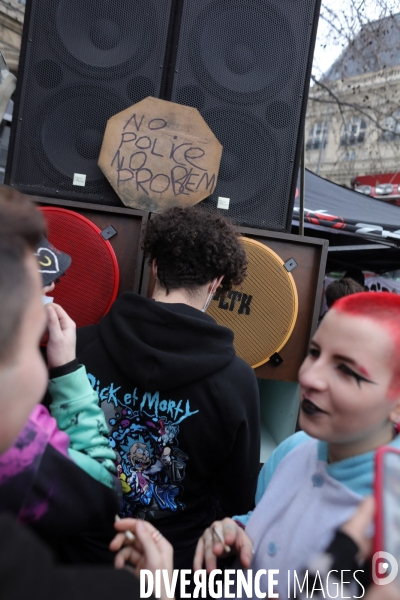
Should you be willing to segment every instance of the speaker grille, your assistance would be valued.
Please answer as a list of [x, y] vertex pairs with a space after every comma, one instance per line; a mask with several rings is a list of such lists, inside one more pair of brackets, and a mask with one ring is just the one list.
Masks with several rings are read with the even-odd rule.
[[224, 213], [240, 225], [285, 231], [290, 229], [295, 189], [294, 175], [298, 162], [312, 54], [320, 0], [188, 0], [184, 0], [171, 100], [198, 108], [224, 147], [219, 178], [215, 193], [199, 205], [210, 210], [217, 210], [218, 196], [230, 198], [230, 207]]
[[53, 182], [59, 192], [71, 190], [74, 173], [86, 174], [85, 192], [107, 194], [108, 184], [97, 164], [102, 142], [104, 130], [108, 119], [123, 107], [124, 101], [111, 92], [105, 97], [103, 88], [92, 86], [72, 86], [52, 95], [39, 108], [35, 116], [30, 143], [36, 162], [25, 165], [19, 162], [17, 173], [18, 180], [35, 178], [34, 168], [38, 165], [45, 178]]
[[134, 2], [125, 0], [84, 0], [59, 0], [52, 3], [46, 27], [54, 49], [59, 55], [60, 59], [86, 76], [95, 78], [104, 77], [111, 78], [123, 76], [142, 68], [157, 45], [158, 39], [161, 34], [155, 4], [146, 0], [135, 0]]
[[[245, 105], [266, 100], [274, 96], [292, 76], [294, 66], [293, 57], [295, 49], [294, 36], [288, 21], [282, 12], [266, 2], [259, 2], [239, 0], [232, 2], [218, 1], [207, 5], [201, 13], [199, 19], [191, 28], [188, 44], [189, 56], [192, 69], [198, 82], [212, 94], [229, 103], [241, 104]], [[283, 48], [282, 40], [286, 40]]]
[[[83, 0], [29, 0], [24, 28], [25, 51], [21, 57], [21, 72], [18, 82], [16, 113], [13, 125], [13, 144], [10, 150], [6, 181], [29, 193], [121, 206], [121, 202], [97, 165], [102, 139], [107, 121], [111, 116], [150, 95], [160, 96], [172, 0]], [[74, 173], [86, 175], [86, 185], [80, 187], [73, 184]]]
[[289, 339], [297, 319], [298, 307], [298, 298], [296, 286], [292, 275], [285, 270], [282, 260], [277, 254], [265, 245], [249, 238], [241, 238], [249, 261], [247, 278], [242, 286], [228, 293], [227, 298], [214, 297], [208, 312], [218, 323], [232, 329], [235, 335], [234, 343], [237, 354], [254, 368], [258, 367], [268, 361], [273, 354], [280, 351]]
[[276, 192], [277, 186], [276, 173], [279, 167], [280, 158], [280, 148], [272, 132], [266, 127], [264, 123], [245, 111], [240, 111], [235, 108], [230, 107], [223, 109], [205, 112], [204, 117], [214, 133], [223, 146], [223, 150], [218, 180], [218, 196], [231, 198], [230, 213], [240, 214], [245, 211], [256, 220], [259, 226], [267, 225], [271, 228], [278, 228], [285, 219], [285, 206], [278, 203], [271, 203], [268, 213], [268, 221], [261, 219], [266, 197]]
[[79, 327], [97, 323], [109, 309], [117, 294], [119, 283], [119, 272], [117, 260], [110, 243], [100, 236], [100, 229], [87, 218], [73, 211], [54, 207], [42, 207], [45, 218], [50, 242], [57, 248], [69, 254], [73, 260], [65, 276], [60, 279], [51, 295], [66, 311]]

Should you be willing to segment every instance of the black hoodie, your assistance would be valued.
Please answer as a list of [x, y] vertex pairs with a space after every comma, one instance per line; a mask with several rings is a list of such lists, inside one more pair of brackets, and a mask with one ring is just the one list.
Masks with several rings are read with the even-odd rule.
[[86, 367], [90, 381], [98, 392], [111, 432], [112, 445], [117, 453], [124, 494], [122, 515], [149, 519], [174, 545], [178, 564], [180, 551], [187, 561], [191, 561], [189, 548], [193, 549], [198, 536], [217, 517], [244, 513], [252, 508], [259, 465], [259, 398], [257, 384], [253, 370], [235, 354], [232, 331], [217, 324], [211, 317], [188, 305], [162, 303], [128, 292], [118, 298], [107, 315], [98, 324], [78, 330], [78, 359]]

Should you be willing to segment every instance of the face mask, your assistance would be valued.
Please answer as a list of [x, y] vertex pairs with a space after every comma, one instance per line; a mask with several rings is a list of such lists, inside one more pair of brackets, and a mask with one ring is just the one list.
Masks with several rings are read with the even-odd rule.
[[215, 293], [214, 287], [217, 281], [217, 278], [215, 278], [212, 284], [212, 287], [210, 292], [208, 296], [204, 306], [202, 310], [202, 312], [206, 312], [210, 304]]

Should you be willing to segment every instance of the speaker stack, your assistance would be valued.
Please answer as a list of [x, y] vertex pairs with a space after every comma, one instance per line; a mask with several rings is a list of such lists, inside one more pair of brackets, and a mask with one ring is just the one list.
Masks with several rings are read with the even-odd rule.
[[[118, 206], [122, 204], [97, 165], [106, 123], [111, 116], [147, 96], [160, 94], [171, 7], [169, 0], [156, 3], [146, 0], [32, 0], [27, 2], [24, 26], [13, 130], [6, 177], [6, 182], [27, 193]], [[74, 174], [86, 174], [85, 186], [74, 185]]]
[[[197, 108], [224, 147], [216, 192], [199, 205], [207, 210], [219, 211], [240, 226], [243, 234], [274, 252], [280, 268], [292, 258], [297, 267], [281, 280], [262, 281], [254, 270], [259, 304], [267, 301], [267, 291], [273, 289], [276, 298], [292, 288], [297, 308], [287, 320], [283, 343], [274, 353], [265, 350], [263, 359], [253, 364], [259, 377], [294, 381], [311, 333], [316, 323], [326, 257], [326, 244], [320, 240], [290, 235], [291, 222], [320, 0], [84, 0], [27, 0], [13, 124], [5, 182], [25, 193], [33, 195], [40, 206], [55, 206], [73, 210], [93, 222], [104, 236], [112, 233], [109, 241], [115, 253], [120, 273], [120, 292], [128, 289], [147, 294], [152, 290], [149, 269], [144, 269], [139, 239], [149, 214], [124, 207], [97, 165], [106, 123], [110, 117], [150, 95]], [[216, 319], [234, 328], [244, 326], [229, 321], [230, 310], [218, 309], [216, 300], [213, 304]], [[50, 238], [52, 242], [70, 254], [77, 251], [77, 244]], [[83, 243], [86, 236], [82, 233], [81, 251], [90, 256], [90, 246]], [[274, 368], [270, 357], [280, 355], [281, 363]]]
[[224, 213], [241, 225], [280, 231], [290, 231], [296, 180], [295, 174], [298, 170], [311, 66], [320, 0], [185, 0], [181, 8], [181, 20], [176, 24], [178, 29], [175, 59], [171, 95], [172, 101], [193, 106], [199, 110], [223, 146], [222, 160], [216, 191], [203, 205], [216, 210], [219, 197], [229, 198], [229, 209]]

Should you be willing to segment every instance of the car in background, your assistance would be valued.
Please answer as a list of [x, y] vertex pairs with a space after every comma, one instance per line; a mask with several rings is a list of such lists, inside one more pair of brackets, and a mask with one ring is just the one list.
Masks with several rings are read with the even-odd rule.
[[400, 171], [398, 172], [392, 173], [360, 175], [355, 177], [351, 182], [352, 188], [356, 191], [383, 201], [395, 204], [400, 206]]

